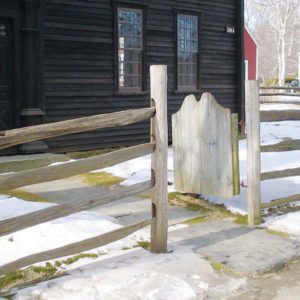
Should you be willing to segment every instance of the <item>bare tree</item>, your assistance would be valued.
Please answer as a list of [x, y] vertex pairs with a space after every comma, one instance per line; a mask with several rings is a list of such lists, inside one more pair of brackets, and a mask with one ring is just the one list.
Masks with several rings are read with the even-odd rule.
[[[273, 70], [276, 70], [278, 75], [279, 85], [284, 85], [287, 69], [287, 58], [296, 52], [293, 48], [297, 42], [296, 35], [297, 23], [299, 16], [298, 11], [300, 4], [300, 0], [246, 0], [245, 16], [245, 20], [248, 27], [253, 28], [254, 33], [259, 36], [261, 51], [263, 55], [260, 55], [261, 59], [263, 56], [263, 63], [266, 64], [273, 60], [274, 62]], [[269, 67], [269, 72], [274, 73]], [[262, 65], [260, 69], [264, 69]], [[274, 60], [274, 56], [277, 58]]]

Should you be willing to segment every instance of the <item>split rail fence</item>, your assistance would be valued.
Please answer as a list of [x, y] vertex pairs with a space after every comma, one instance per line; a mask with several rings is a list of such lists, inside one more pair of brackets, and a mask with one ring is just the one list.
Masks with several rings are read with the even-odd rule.
[[46, 124], [17, 129], [1, 132], [0, 139], [0, 149], [2, 149], [23, 143], [69, 134], [92, 130], [133, 124], [144, 120], [151, 119], [151, 139], [150, 143], [138, 145], [98, 156], [64, 164], [39, 168], [0, 176], [0, 190], [3, 191], [17, 188], [28, 185], [51, 181], [65, 178], [103, 168], [145, 155], [152, 153], [151, 180], [128, 187], [122, 187], [116, 188], [104, 194], [74, 201], [63, 205], [58, 205], [16, 217], [0, 221], [0, 237], [26, 228], [119, 200], [125, 197], [152, 189], [151, 195], [152, 205], [152, 218], [85, 240], [67, 245], [58, 248], [24, 257], [10, 263], [0, 266], [0, 275], [35, 263], [75, 254], [102, 246], [125, 237], [151, 224], [151, 250], [155, 253], [163, 253], [167, 251], [167, 228], [168, 224], [167, 207], [167, 153], [168, 145], [167, 110], [167, 67], [155, 65], [150, 67], [151, 87], [151, 104], [149, 108], [130, 110]]
[[[300, 88], [286, 87], [260, 87], [260, 103], [267, 103], [272, 104], [270, 103], [283, 104], [300, 104], [300, 92]], [[286, 97], [287, 96], [291, 98], [288, 100], [282, 100], [277, 98], [282, 96]]]
[[261, 203], [261, 181], [266, 180], [283, 178], [300, 175], [300, 168], [289, 169], [269, 172], [261, 173], [261, 152], [272, 152], [283, 151], [300, 150], [300, 140], [283, 141], [283, 142], [273, 145], [263, 146], [260, 145], [260, 122], [267, 122], [293, 120], [300, 120], [300, 110], [261, 111], [260, 110], [260, 89], [258, 81], [246, 81], [246, 119], [247, 141], [247, 187], [248, 217], [249, 225], [259, 225], [262, 221], [262, 210], [278, 206], [282, 206], [292, 202], [300, 201], [300, 194], [290, 196], [281, 198], [275, 199], [267, 203]]

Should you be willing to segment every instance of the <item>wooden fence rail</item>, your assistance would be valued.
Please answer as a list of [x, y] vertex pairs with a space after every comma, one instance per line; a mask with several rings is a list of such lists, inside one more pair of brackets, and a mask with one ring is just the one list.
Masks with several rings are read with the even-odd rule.
[[297, 140], [285, 140], [280, 142], [276, 144], [269, 145], [265, 145], [261, 146], [261, 152], [280, 152], [287, 151], [300, 150], [300, 139], [295, 139]]
[[273, 179], [276, 179], [289, 177], [296, 176], [300, 176], [300, 168], [292, 168], [294, 169], [289, 169], [281, 170], [266, 172], [261, 174], [261, 181]]
[[300, 201], [300, 194], [296, 194], [298, 195], [294, 195], [273, 200], [267, 203], [262, 203], [261, 207], [264, 208], [269, 208], [279, 206], [285, 205], [289, 203], [294, 202]]
[[276, 87], [272, 86], [274, 87], [259, 87], [260, 90], [291, 90], [300, 91], [300, 88], [288, 87], [282, 87], [274, 86]]
[[[260, 100], [260, 103], [263, 104], [287, 104], [300, 105], [300, 101], [294, 100], [290, 100], [286, 101], [282, 100]], [[300, 100], [300, 95], [298, 96], [299, 98]]]
[[100, 169], [112, 166], [119, 163], [142, 156], [153, 153], [155, 148], [155, 144], [148, 143], [150, 144], [143, 144], [123, 149], [91, 158], [81, 159], [77, 161], [51, 166], [43, 167], [31, 170], [22, 171], [15, 173], [0, 176], [0, 191], [9, 190], [29, 185], [46, 182], [57, 180]]
[[136, 184], [129, 187], [123, 187], [114, 189], [98, 196], [94, 196], [86, 199], [75, 200], [70, 203], [62, 205], [57, 205], [23, 215], [1, 221], [0, 222], [0, 237], [29, 227], [47, 222], [73, 214], [81, 211], [86, 210], [113, 202], [124, 198], [133, 195], [144, 192], [150, 189], [154, 186], [152, 181], [148, 181], [142, 183]]
[[[264, 97], [260, 99], [260, 103], [269, 104], [273, 103], [280, 104], [300, 104], [300, 93], [300, 88], [286, 87], [260, 87], [260, 92], [259, 96]], [[287, 99], [282, 100], [277, 98], [274, 99], [273, 97], [284, 97], [299, 98], [298, 101], [296, 98], [295, 100]]]
[[10, 263], [0, 266], [0, 275], [2, 275], [13, 270], [25, 267], [32, 264], [49, 260], [55, 259], [61, 257], [72, 255], [85, 251], [93, 249], [105, 245], [123, 238], [151, 224], [151, 220], [146, 220], [136, 224], [130, 225], [104, 234], [81, 241], [64, 246], [51, 250], [38, 253], [28, 256], [22, 258]]
[[292, 120], [300, 120], [300, 110], [275, 110], [271, 111], [261, 111], [260, 114], [261, 118], [260, 121], [263, 122], [275, 122]]
[[[280, 151], [299, 150], [299, 141], [286, 141], [273, 145], [260, 146], [260, 122], [267, 122], [291, 120], [300, 120], [300, 110], [268, 111], [260, 111], [260, 97], [259, 90], [272, 89], [270, 88], [259, 88], [259, 84], [258, 81], [246, 81], [246, 116], [247, 138], [247, 149], [248, 153], [247, 157], [247, 174], [248, 188], [247, 192], [248, 212], [248, 217], [249, 225], [259, 225], [262, 220], [261, 215], [262, 209], [283, 205], [300, 200], [300, 195], [294, 195], [274, 200], [268, 203], [261, 203], [260, 185], [262, 180], [266, 180], [282, 178], [300, 175], [300, 168], [273, 171], [261, 173], [261, 152]], [[277, 87], [276, 89], [282, 89]]]
[[283, 96], [296, 97], [300, 97], [300, 94], [286, 93], [261, 93], [258, 95], [263, 96]]
[[116, 188], [104, 194], [85, 199], [80, 199], [64, 205], [57, 205], [34, 212], [5, 220], [0, 221], [0, 237], [14, 232], [23, 229], [108, 203], [121, 199], [125, 197], [152, 189], [151, 197], [152, 203], [152, 219], [112, 231], [95, 237], [58, 248], [24, 257], [0, 267], [0, 275], [35, 263], [70, 255], [102, 246], [125, 237], [130, 234], [151, 224], [151, 251], [155, 253], [167, 253], [167, 239], [168, 219], [167, 208], [168, 204], [167, 185], [167, 160], [168, 142], [167, 107], [167, 67], [156, 65], [150, 67], [151, 87], [151, 108], [131, 110], [47, 124], [0, 132], [0, 149], [31, 141], [80, 132], [98, 129], [133, 124], [151, 118], [151, 143], [135, 146], [94, 157], [57, 165], [0, 176], [0, 190], [12, 189], [27, 185], [57, 180], [114, 165], [121, 162], [148, 154], [152, 154], [151, 179], [152, 180], [127, 187]]
[[105, 128], [129, 125], [154, 117], [156, 108], [154, 107], [149, 108], [137, 109], [99, 115], [74, 119], [70, 120], [46, 124], [26, 127], [18, 129], [9, 130], [1, 132], [0, 139], [0, 149], [7, 148], [16, 145], [33, 141], [55, 137], [64, 135]]

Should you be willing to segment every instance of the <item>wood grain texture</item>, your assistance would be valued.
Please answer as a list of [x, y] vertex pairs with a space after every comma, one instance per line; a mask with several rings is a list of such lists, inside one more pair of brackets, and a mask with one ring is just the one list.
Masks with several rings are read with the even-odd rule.
[[248, 184], [247, 192], [248, 214], [248, 221], [250, 226], [257, 225], [261, 224], [262, 220], [261, 213], [261, 189], [260, 180], [261, 168], [260, 145], [260, 115], [259, 92], [259, 85], [258, 81], [246, 81], [246, 119], [247, 141], [247, 186]]
[[291, 140], [289, 139], [280, 142], [276, 144], [269, 145], [265, 145], [261, 146], [261, 152], [274, 152], [291, 151], [300, 150], [300, 139]]
[[57, 180], [100, 169], [111, 166], [132, 159], [152, 153], [156, 145], [148, 143], [150, 144], [145, 144], [134, 146], [116, 151], [98, 156], [67, 163], [30, 170], [0, 176], [0, 190], [4, 191], [21, 187], [33, 184]]
[[261, 204], [261, 208], [265, 209], [266, 208], [271, 208], [273, 207], [285, 205], [289, 203], [294, 202], [300, 201], [300, 194], [296, 194], [298, 195], [294, 195], [277, 199], [273, 200], [272, 201], [267, 203], [263, 203]]
[[70, 203], [62, 205], [57, 205], [23, 215], [12, 218], [6, 220], [0, 221], [0, 237], [26, 228], [43, 223], [47, 222], [70, 215], [81, 211], [86, 210], [119, 200], [123, 198], [143, 192], [147, 191], [153, 187], [153, 181], [148, 181], [142, 183], [136, 184], [129, 187], [123, 187], [117, 188], [107, 192], [107, 193], [85, 199], [74, 200]]
[[278, 96], [283, 97], [281, 96], [295, 97], [299, 98], [300, 96], [299, 94], [289, 93], [261, 93], [260, 96], [263, 97], [271, 97]]
[[261, 122], [275, 122], [291, 120], [300, 120], [300, 110], [277, 110], [271, 111], [262, 111], [260, 112]]
[[273, 86], [271, 87], [260, 87], [260, 90], [272, 90], [270, 91], [275, 90], [289, 90], [300, 91], [300, 88], [288, 87], [283, 87]]
[[150, 66], [151, 86], [151, 102], [156, 108], [156, 114], [151, 121], [151, 139], [156, 145], [154, 153], [152, 155], [152, 162], [151, 166], [155, 184], [152, 190], [151, 198], [152, 200], [152, 217], [153, 219], [151, 229], [151, 251], [155, 253], [167, 253], [168, 223], [168, 184], [167, 180], [168, 144], [168, 134], [167, 111], [167, 66], [158, 65]]
[[11, 271], [31, 265], [36, 263], [54, 259], [61, 257], [72, 255], [85, 251], [97, 248], [110, 243], [121, 239], [151, 224], [151, 220], [145, 220], [145, 221], [135, 224], [124, 227], [98, 236], [64, 246], [51, 250], [38, 253], [27, 256], [19, 259], [10, 263], [0, 266], [0, 276]]
[[[46, 4], [44, 31], [44, 65], [45, 99], [47, 111], [46, 117], [49, 122], [104, 112], [111, 112], [121, 108], [126, 109], [148, 106], [150, 86], [148, 66], [152, 64], [167, 64], [169, 70], [168, 87], [168, 108], [169, 116], [180, 108], [184, 94], [173, 92], [177, 90], [176, 79], [176, 10], [188, 12], [201, 12], [203, 16], [201, 20], [200, 52], [201, 57], [199, 70], [202, 90], [209, 91], [216, 95], [223, 105], [232, 108], [234, 112], [238, 112], [239, 102], [242, 97], [238, 97], [238, 65], [242, 63], [238, 58], [237, 53], [240, 43], [238, 36], [224, 33], [224, 24], [231, 24], [236, 27], [237, 32], [242, 31], [238, 23], [239, 7], [239, 1], [227, 0], [210, 1], [186, 0], [125, 0], [116, 1], [108, 0], [45, 0]], [[120, 4], [124, 3], [131, 4], [147, 8], [145, 12], [145, 41], [144, 54], [146, 65], [144, 76], [146, 83], [145, 89], [142, 93], [134, 95], [118, 94], [115, 89], [116, 76], [114, 62], [116, 55], [114, 33], [117, 29], [113, 26], [115, 18], [112, 3]], [[96, 132], [92, 135], [86, 132], [65, 138], [54, 138], [46, 141], [50, 148], [50, 152], [59, 152], [139, 144], [147, 142], [149, 138], [149, 123], [144, 122], [141, 126], [131, 125], [125, 128], [111, 129]], [[201, 96], [202, 91], [195, 91], [197, 98]]]
[[97, 115], [58, 122], [39, 125], [4, 131], [4, 136], [0, 136], [0, 149], [2, 149], [16, 145], [33, 141], [81, 132], [90, 131], [98, 129], [122, 126], [137, 123], [150, 118], [155, 114], [155, 108], [148, 108], [129, 110], [106, 114]]
[[[261, 98], [260, 103], [263, 104], [289, 104], [298, 105], [300, 109], [300, 104], [299, 100], [297, 100], [295, 99], [294, 101], [290, 100], [289, 101], [285, 100], [286, 101], [282, 100], [270, 100], [264, 99], [267, 97], [264, 97], [263, 100]], [[297, 96], [300, 97], [300, 95]]]
[[231, 130], [232, 146], [233, 166], [233, 194], [235, 195], [239, 195], [240, 193], [240, 180], [239, 159], [239, 142], [238, 121], [238, 114], [231, 114]]
[[[184, 12], [202, 13], [200, 41], [199, 46], [201, 56], [199, 70], [202, 90], [194, 91], [198, 99], [203, 90], [209, 91], [218, 97], [224, 106], [232, 108], [235, 113], [242, 105], [243, 93], [240, 84], [240, 66], [243, 62], [240, 51], [243, 32], [241, 8], [244, 4], [240, 1], [226, 0], [209, 1], [185, 0], [121, 0], [44, 0], [45, 9], [41, 21], [41, 36], [44, 46], [39, 48], [42, 52], [40, 64], [43, 70], [43, 81], [44, 91], [41, 100], [46, 113], [45, 122], [53, 122], [96, 114], [113, 112], [117, 110], [147, 107], [149, 102], [149, 77], [148, 66], [152, 64], [167, 64], [170, 71], [169, 76], [168, 107], [169, 114], [177, 112], [183, 102], [182, 93], [177, 93], [176, 74], [176, 10]], [[142, 93], [128, 95], [116, 93], [115, 52], [115, 16], [112, 3], [125, 3], [145, 7], [145, 41], [144, 54], [146, 67], [144, 77], [146, 85]], [[92, 134], [85, 132], [66, 137], [56, 137], [46, 141], [51, 153], [58, 153], [121, 146], [134, 145], [147, 142], [149, 137], [149, 121], [142, 124], [97, 131]], [[18, 37], [21, 33], [21, 18], [20, 7], [15, 0], [0, 0], [0, 10], [5, 14], [16, 17], [16, 42], [15, 49], [17, 54], [22, 49]], [[19, 113], [22, 109], [22, 90], [20, 86], [29, 80], [19, 77], [22, 67], [15, 67], [14, 94], [16, 94], [16, 121], [18, 125]], [[232, 24], [237, 29], [237, 34], [225, 34], [224, 29], [225, 24]], [[15, 65], [20, 66], [20, 57], [16, 54]]]
[[273, 171], [261, 173], [261, 180], [267, 180], [283, 178], [295, 176], [300, 176], [300, 168], [292, 168], [294, 169], [289, 169]]
[[233, 198], [233, 157], [232, 153], [231, 120], [231, 110], [221, 107], [210, 93], [206, 93], [202, 95], [201, 99], [198, 103], [195, 96], [191, 95], [186, 98], [180, 110], [172, 116], [173, 138], [175, 188], [180, 191], [201, 194], [207, 194], [227, 198]]

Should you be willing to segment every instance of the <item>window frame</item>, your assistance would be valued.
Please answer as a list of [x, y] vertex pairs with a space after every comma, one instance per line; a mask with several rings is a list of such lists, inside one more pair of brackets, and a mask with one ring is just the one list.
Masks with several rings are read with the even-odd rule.
[[[202, 21], [202, 12], [200, 11], [194, 11], [178, 10], [174, 10], [175, 40], [175, 52], [176, 50], [175, 57], [175, 92], [177, 93], [196, 92], [200, 92], [201, 88], [201, 41], [202, 33], [201, 35], [202, 25], [201, 27]], [[198, 45], [197, 62], [196, 67], [197, 65], [196, 76], [196, 90], [192, 87], [189, 89], [180, 88], [179, 85], [178, 78], [179, 74], [178, 73], [179, 69], [178, 58], [178, 19], [179, 15], [196, 16], [198, 19]]]
[[[146, 27], [146, 7], [144, 6], [137, 5], [125, 3], [114, 3], [114, 33], [115, 31], [114, 38], [114, 44], [115, 68], [114, 72], [115, 80], [115, 94], [125, 94], [123, 95], [132, 94], [145, 94], [147, 85], [147, 75], [145, 71], [146, 69]], [[142, 39], [141, 62], [141, 88], [131, 87], [120, 87], [119, 82], [119, 29], [118, 12], [120, 8], [138, 10], [140, 10], [142, 14]]]

